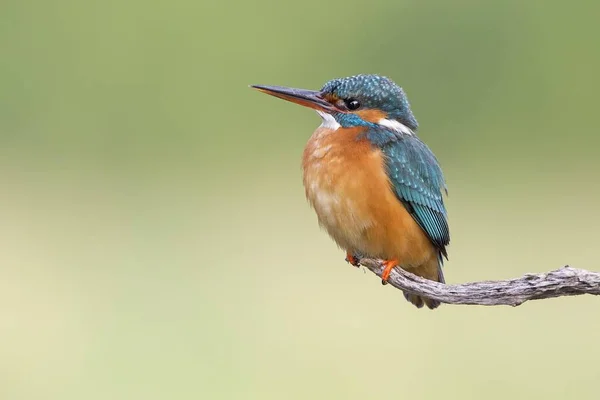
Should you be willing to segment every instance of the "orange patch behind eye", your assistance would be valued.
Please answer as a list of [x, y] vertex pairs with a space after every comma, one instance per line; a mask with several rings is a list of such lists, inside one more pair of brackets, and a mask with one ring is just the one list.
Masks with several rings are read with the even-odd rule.
[[339, 98], [337, 95], [330, 93], [328, 93], [324, 95], [325, 100], [331, 103], [331, 104], [335, 104]]
[[382, 119], [388, 118], [387, 117], [387, 113], [384, 112], [380, 110], [370, 109], [365, 109], [367, 110], [362, 110], [354, 112], [357, 115], [364, 121], [375, 123], [377, 123]]

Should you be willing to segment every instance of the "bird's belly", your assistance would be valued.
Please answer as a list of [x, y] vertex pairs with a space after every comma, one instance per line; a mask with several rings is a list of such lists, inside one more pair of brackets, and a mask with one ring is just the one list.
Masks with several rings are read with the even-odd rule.
[[426, 236], [391, 190], [385, 169], [382, 155], [377, 151], [373, 151], [368, 147], [359, 151], [336, 151], [336, 147], [312, 146], [310, 141], [305, 150], [303, 162], [305, 192], [307, 198], [317, 214], [319, 222], [340, 247], [346, 250], [355, 251], [367, 256], [389, 259], [397, 259], [405, 266], [419, 265], [431, 256], [434, 249]]
[[326, 171], [317, 173], [306, 173], [305, 181], [306, 196], [317, 214], [319, 222], [343, 249], [358, 249], [364, 241], [365, 232], [376, 223], [368, 208], [361, 207], [360, 201], [356, 200], [349, 194], [353, 185], [353, 179], [348, 172], [330, 169]]

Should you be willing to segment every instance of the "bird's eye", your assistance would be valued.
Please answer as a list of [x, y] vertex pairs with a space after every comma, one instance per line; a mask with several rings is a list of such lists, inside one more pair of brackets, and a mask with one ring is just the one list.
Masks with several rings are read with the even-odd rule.
[[348, 99], [345, 101], [346, 107], [350, 110], [355, 110], [359, 108], [360, 107], [360, 103], [358, 100], [354, 99]]

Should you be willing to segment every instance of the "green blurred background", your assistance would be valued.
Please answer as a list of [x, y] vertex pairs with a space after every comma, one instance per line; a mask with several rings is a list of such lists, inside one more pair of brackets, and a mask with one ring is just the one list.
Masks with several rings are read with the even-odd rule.
[[450, 283], [511, 277], [570, 265], [596, 270], [600, 217], [597, 208], [599, 159], [597, 126], [600, 59], [598, 4], [581, 1], [377, 1], [227, 2], [189, 1], [40, 1], [4, 0], [0, 6], [0, 239], [0, 399], [416, 399], [597, 398], [600, 316], [596, 297], [561, 298], [528, 303], [518, 308], [443, 306], [435, 312], [414, 309], [393, 287], [382, 287], [374, 275], [347, 266], [344, 255], [320, 229], [304, 198], [299, 165], [303, 145], [319, 122], [315, 113], [249, 90], [247, 84], [274, 84], [318, 89], [328, 79], [359, 73], [378, 73], [391, 77], [405, 88], [421, 126], [420, 134], [441, 160], [448, 183], [452, 241], [445, 275]]

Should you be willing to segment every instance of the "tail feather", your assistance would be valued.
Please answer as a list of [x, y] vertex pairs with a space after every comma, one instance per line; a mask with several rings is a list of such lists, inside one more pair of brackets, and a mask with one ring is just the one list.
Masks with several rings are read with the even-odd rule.
[[414, 305], [418, 308], [422, 308], [424, 304], [424, 298], [420, 296], [404, 292], [404, 296], [406, 299], [408, 301]]
[[[440, 301], [404, 292], [404, 295], [407, 300], [418, 308], [422, 308], [424, 304], [430, 309], [435, 309], [441, 305]], [[440, 254], [437, 258], [436, 262], [437, 264], [436, 268], [431, 268], [434, 272], [430, 274], [425, 273], [422, 275], [416, 271], [418, 275], [422, 276], [427, 279], [433, 280], [441, 283], [445, 283], [445, 279], [443, 274], [442, 267], [443, 262]], [[426, 267], [424, 272], [428, 271]]]

